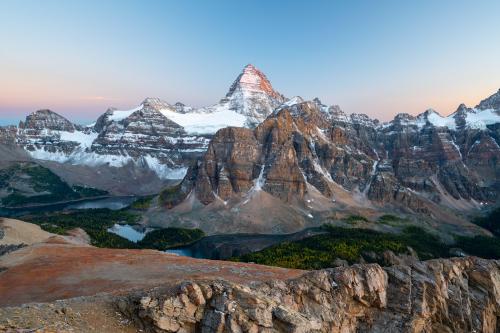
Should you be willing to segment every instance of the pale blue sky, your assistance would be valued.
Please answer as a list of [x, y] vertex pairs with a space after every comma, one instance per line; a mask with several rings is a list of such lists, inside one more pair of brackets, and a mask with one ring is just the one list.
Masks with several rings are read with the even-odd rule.
[[338, 104], [347, 112], [364, 113], [387, 121], [399, 112], [419, 113], [431, 106], [443, 114], [451, 113], [461, 101], [473, 105], [500, 88], [500, 1], [268, 1], [44, 1], [0, 0], [0, 123], [16, 122], [30, 112], [40, 108], [50, 108], [77, 122], [90, 121], [111, 106], [130, 109], [147, 96], [160, 97], [171, 103], [179, 101], [196, 106], [211, 105], [224, 96], [230, 84], [247, 63], [252, 63], [266, 73], [275, 88], [288, 97], [296, 95], [309, 99], [317, 96], [328, 104]]

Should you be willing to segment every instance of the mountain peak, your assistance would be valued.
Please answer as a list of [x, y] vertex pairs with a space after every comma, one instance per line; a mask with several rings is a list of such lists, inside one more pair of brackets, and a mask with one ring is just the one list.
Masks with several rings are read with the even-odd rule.
[[44, 129], [64, 131], [72, 132], [75, 130], [75, 126], [69, 120], [62, 116], [48, 109], [42, 109], [34, 112], [27, 116], [25, 121], [22, 126], [23, 128], [40, 129]]
[[279, 99], [283, 97], [277, 92], [273, 88], [270, 82], [267, 78], [266, 75], [253, 65], [249, 64], [245, 66], [240, 74], [231, 86], [228, 93], [225, 97], [229, 97], [237, 91], [240, 90], [250, 93], [255, 92], [259, 93], [263, 93], [275, 99]]
[[454, 117], [462, 117], [466, 115], [468, 113], [473, 112], [472, 109], [468, 108], [464, 103], [461, 103], [458, 107], [456, 111], [451, 115]]
[[432, 108], [428, 108], [426, 111], [421, 114], [422, 116], [427, 117], [434, 114], [440, 116], [440, 115], [436, 110]]
[[480, 102], [476, 107], [477, 109], [484, 110], [489, 109], [500, 110], [500, 88], [497, 92], [485, 99]]
[[55, 112], [49, 109], [40, 109], [33, 112], [28, 115], [28, 117], [31, 116], [42, 115], [46, 116], [47, 115], [55, 115], [60, 116]]
[[264, 120], [272, 113], [274, 109], [281, 105], [287, 99], [282, 95], [274, 90], [270, 82], [264, 74], [252, 64], [247, 64], [242, 71], [231, 85], [225, 97], [221, 99], [218, 103], [212, 106], [200, 109], [204, 112], [213, 113], [213, 112], [230, 111], [243, 115], [246, 119], [243, 126], [252, 128]]
[[158, 98], [147, 97], [142, 103], [143, 107], [148, 107], [152, 108], [156, 110], [167, 109], [172, 109], [172, 106], [168, 103]]

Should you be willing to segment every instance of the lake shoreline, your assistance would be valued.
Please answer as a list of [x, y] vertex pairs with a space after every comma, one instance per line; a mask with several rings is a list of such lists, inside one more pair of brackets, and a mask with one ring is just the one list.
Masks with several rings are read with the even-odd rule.
[[0, 207], [0, 216], [9, 217], [18, 217], [35, 213], [44, 212], [51, 212], [66, 211], [86, 209], [103, 209], [120, 210], [132, 204], [138, 197], [133, 195], [125, 196], [113, 196], [108, 195], [104, 196], [99, 196], [83, 198], [72, 200], [68, 200], [56, 203], [24, 206], [20, 207]]
[[[99, 200], [104, 199], [113, 198], [116, 196], [104, 195], [102, 196], [98, 196], [81, 198], [70, 200], [61, 201], [43, 204], [26, 205], [18, 206], [1, 206], [0, 204], [0, 209], [6, 209], [13, 210], [20, 209], [18, 210], [25, 209], [29, 209], [44, 208], [52, 206], [63, 205], [81, 202], [87, 200]], [[135, 197], [133, 196], [119, 196], [122, 197]]]

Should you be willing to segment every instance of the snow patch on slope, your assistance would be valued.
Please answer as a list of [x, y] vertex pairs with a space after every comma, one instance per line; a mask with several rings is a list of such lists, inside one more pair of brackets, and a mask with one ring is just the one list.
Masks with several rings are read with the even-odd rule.
[[265, 177], [264, 176], [265, 165], [264, 163], [261, 167], [258, 178], [254, 180], [254, 184], [251, 189], [247, 192], [246, 197], [246, 199], [242, 202], [241, 206], [246, 204], [254, 197], [256, 193], [260, 192], [266, 181]]
[[34, 159], [53, 161], [60, 163], [67, 163], [75, 165], [84, 165], [96, 167], [106, 165], [113, 167], [123, 167], [129, 164], [132, 164], [136, 166], [149, 168], [157, 174], [160, 179], [182, 179], [187, 172], [187, 167], [171, 168], [162, 163], [156, 158], [146, 154], [138, 159], [135, 159], [128, 155], [104, 155], [78, 149], [70, 154], [66, 154], [60, 151], [54, 152], [50, 152], [44, 149], [36, 149], [28, 152]]
[[495, 110], [491, 109], [486, 109], [488, 110], [478, 111], [474, 113], [466, 113], [466, 122], [468, 127], [478, 129], [485, 130], [487, 125], [492, 125], [500, 122], [500, 116]]
[[128, 117], [133, 113], [143, 108], [143, 107], [142, 103], [141, 105], [133, 109], [129, 110], [114, 110], [111, 112], [113, 113], [108, 116], [108, 120], [113, 121], [120, 121]]
[[427, 117], [427, 121], [428, 121], [433, 125], [436, 127], [446, 127], [452, 130], [456, 129], [455, 119], [451, 116], [445, 117], [440, 116], [438, 113], [432, 112]]
[[265, 181], [264, 174], [265, 164], [263, 164], [260, 171], [259, 175], [256, 181], [255, 181], [253, 190], [256, 191], [261, 191], [263, 186], [264, 186], [266, 179]]
[[[500, 123], [500, 115], [495, 110], [491, 109], [482, 110], [474, 109], [470, 109], [465, 115], [465, 127], [483, 130], [487, 129], [487, 125], [492, 125], [496, 123]], [[407, 121], [407, 124], [415, 124], [419, 129], [423, 128], [426, 124], [428, 122], [436, 127], [445, 127], [451, 130], [456, 130], [456, 121], [453, 114], [443, 117], [433, 110], [429, 110], [425, 113], [418, 116], [416, 120]]]
[[239, 127], [243, 127], [247, 119], [244, 115], [238, 113], [227, 109], [215, 109], [214, 112], [200, 112], [178, 113], [167, 109], [163, 109], [159, 111], [166, 117], [183, 127], [188, 134], [213, 134], [222, 128], [230, 126]]
[[284, 109], [289, 108], [293, 106], [301, 103], [305, 101], [299, 96], [294, 96], [294, 97], [283, 103], [276, 108], [273, 112], [273, 114], [277, 114], [280, 111]]
[[97, 132], [93, 132], [85, 133], [80, 131], [70, 132], [61, 131], [57, 133], [60, 135], [60, 139], [63, 141], [75, 142], [79, 144], [81, 148], [90, 148], [94, 140], [98, 137], [98, 133]]

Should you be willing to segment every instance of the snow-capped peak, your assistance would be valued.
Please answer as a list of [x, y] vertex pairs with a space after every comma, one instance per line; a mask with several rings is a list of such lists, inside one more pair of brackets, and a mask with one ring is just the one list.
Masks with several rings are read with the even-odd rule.
[[433, 109], [428, 109], [423, 113], [417, 116], [417, 126], [422, 127], [425, 123], [425, 122], [429, 123], [436, 127], [446, 127], [453, 130], [457, 127], [456, 126], [455, 120], [452, 116], [442, 117], [438, 112]]
[[155, 110], [171, 120], [183, 126], [189, 134], [214, 134], [218, 129], [229, 126], [253, 127], [264, 120], [277, 107], [285, 101], [284, 97], [273, 89], [267, 77], [253, 65], [249, 64], [243, 70], [231, 86], [225, 98], [213, 106], [195, 109], [178, 102], [172, 105], [158, 98], [147, 98], [136, 108], [129, 110], [122, 110], [110, 109], [98, 119], [94, 128], [98, 132], [112, 122], [120, 122], [129, 117], [137, 111]]
[[108, 115], [107, 120], [110, 121], [120, 121], [128, 117], [133, 113], [143, 108], [144, 106], [142, 103], [141, 105], [135, 108], [128, 110], [119, 110], [112, 108], [108, 109], [105, 115]]
[[107, 126], [111, 123], [116, 123], [121, 122], [131, 116], [136, 112], [142, 110], [155, 110], [153, 111], [170, 110], [174, 111], [177, 110], [173, 106], [159, 98], [154, 98], [148, 97], [138, 106], [134, 108], [127, 110], [119, 110], [115, 108], [111, 107], [103, 114], [98, 118], [94, 126], [94, 131], [100, 132], [103, 128]]
[[253, 127], [261, 122], [279, 105], [286, 99], [278, 93], [274, 91], [271, 85], [263, 73], [252, 65], [247, 65], [235, 81], [234, 81], [225, 97], [219, 103], [212, 106], [196, 109], [184, 106], [182, 103], [177, 103], [172, 108], [166, 108], [160, 111], [163, 115], [184, 127], [187, 133], [195, 135], [206, 134], [213, 134], [218, 130], [227, 126], [244, 127]]
[[248, 64], [237, 78], [230, 87], [229, 91], [226, 96], [227, 99], [238, 90], [249, 92], [253, 92], [262, 93], [267, 95], [272, 98], [277, 99], [282, 99], [283, 97], [277, 92], [273, 88], [270, 82], [265, 75], [261, 71], [251, 64]]
[[[438, 112], [433, 109], [429, 109], [415, 117], [407, 114], [401, 114], [396, 116], [393, 121], [384, 125], [386, 127], [392, 124], [397, 124], [407, 126], [415, 126], [420, 129], [426, 126], [432, 126], [442, 128], [447, 128], [453, 131], [463, 127], [479, 129], [484, 130], [489, 125], [500, 123], [500, 94], [498, 93], [484, 100], [475, 108], [469, 108], [464, 104], [460, 104], [455, 112], [447, 116], [441, 116]], [[496, 98], [499, 98], [498, 104], [498, 109], [495, 109], [497, 101]], [[486, 106], [492, 106], [487, 109]]]
[[173, 110], [175, 109], [173, 106], [159, 98], [155, 98], [147, 97], [141, 104], [145, 107], [150, 107], [156, 110], [169, 109]]
[[476, 109], [484, 110], [491, 109], [495, 110], [500, 111], [500, 88], [496, 93], [485, 99], [480, 102], [476, 107]]
[[420, 115], [418, 116], [422, 116], [427, 117], [430, 115], [436, 114], [436, 115], [440, 116], [439, 112], [438, 112], [432, 108], [430, 108], [428, 109]]
[[227, 94], [218, 104], [194, 111], [200, 113], [234, 112], [244, 117], [246, 121], [240, 126], [250, 127], [254, 127], [270, 115], [274, 109], [287, 100], [281, 94], [274, 90], [271, 84], [265, 75], [253, 65], [249, 64], [243, 70], [232, 84]]

